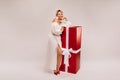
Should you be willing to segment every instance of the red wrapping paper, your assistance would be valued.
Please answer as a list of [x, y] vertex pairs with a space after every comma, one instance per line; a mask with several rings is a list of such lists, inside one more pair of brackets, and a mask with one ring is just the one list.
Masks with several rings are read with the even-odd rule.
[[[81, 41], [82, 31], [82, 27], [80, 26], [71, 26], [73, 27], [69, 27], [69, 44], [68, 42], [69, 46], [68, 44], [69, 48], [72, 48], [74, 50], [79, 50], [77, 49], [81, 48]], [[69, 73], [73, 73], [76, 74], [80, 68], [80, 54], [81, 52], [76, 53], [78, 54], [71, 53], [71, 57], [69, 58], [69, 62], [68, 71]], [[66, 27], [64, 27], [64, 30], [61, 36], [62, 46], [64, 48], [66, 48]], [[65, 71], [64, 56], [63, 54], [62, 59], [62, 63], [60, 67], [60, 71]]]

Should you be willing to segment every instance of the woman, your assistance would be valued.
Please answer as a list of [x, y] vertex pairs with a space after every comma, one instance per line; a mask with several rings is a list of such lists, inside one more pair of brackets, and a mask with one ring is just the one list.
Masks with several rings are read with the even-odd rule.
[[56, 55], [57, 59], [56, 68], [54, 71], [54, 73], [55, 75], [60, 74], [59, 68], [60, 68], [62, 60], [62, 49], [61, 40], [61, 36], [60, 35], [62, 34], [63, 30], [63, 26], [70, 26], [71, 24], [63, 14], [63, 11], [61, 10], [57, 10], [56, 15], [57, 16], [53, 19], [52, 24], [52, 30], [51, 31], [53, 35], [56, 42], [56, 49], [57, 57]]

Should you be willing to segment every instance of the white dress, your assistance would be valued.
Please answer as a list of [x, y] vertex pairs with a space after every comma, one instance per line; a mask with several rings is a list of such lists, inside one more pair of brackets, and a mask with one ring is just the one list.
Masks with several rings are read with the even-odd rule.
[[64, 26], [69, 26], [72, 24], [68, 21], [62, 21], [61, 25], [60, 26], [57, 22], [53, 22], [51, 26], [51, 34], [49, 38], [50, 42], [50, 48], [49, 46], [50, 52], [50, 68], [51, 70], [55, 70], [56, 69], [57, 59], [57, 52], [56, 48], [59, 43], [60, 48], [62, 48], [61, 41], [61, 36], [60, 36], [62, 33], [61, 28]]

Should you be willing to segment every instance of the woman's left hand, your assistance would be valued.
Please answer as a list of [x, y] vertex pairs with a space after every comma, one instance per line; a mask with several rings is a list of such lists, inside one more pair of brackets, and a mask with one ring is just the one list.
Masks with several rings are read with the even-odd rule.
[[63, 21], [64, 20], [68, 21], [66, 17], [63, 17]]

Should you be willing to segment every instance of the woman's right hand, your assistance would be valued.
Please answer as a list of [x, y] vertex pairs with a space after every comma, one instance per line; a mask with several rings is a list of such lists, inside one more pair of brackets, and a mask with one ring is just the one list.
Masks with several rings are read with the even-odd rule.
[[52, 22], [58, 22], [58, 17], [55, 17]]
[[55, 20], [58, 20], [58, 17], [55, 17]]

